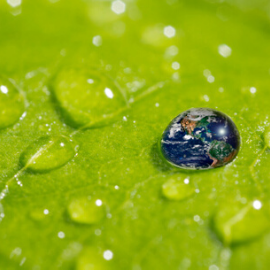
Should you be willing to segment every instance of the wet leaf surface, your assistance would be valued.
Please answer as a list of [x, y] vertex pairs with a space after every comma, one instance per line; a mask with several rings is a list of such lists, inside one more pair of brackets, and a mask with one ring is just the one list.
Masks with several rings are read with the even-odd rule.
[[[264, 131], [269, 125], [269, 18], [265, 1], [125, 1], [118, 1], [72, 1], [24, 1], [10, 1], [0, 3], [0, 75], [7, 78], [17, 92], [23, 94], [23, 107], [14, 105], [9, 124], [0, 124], [0, 199], [0, 268], [5, 270], [22, 269], [93, 269], [133, 269], [270, 269], [270, 236], [268, 228], [269, 212], [269, 201], [269, 151], [264, 142]], [[232, 118], [241, 133], [242, 145], [237, 158], [227, 166], [209, 171], [185, 171], [169, 166], [161, 157], [157, 145], [163, 131], [175, 116], [192, 107], [209, 107], [224, 112]], [[237, 205], [248, 204], [258, 200], [264, 206], [255, 212], [259, 217], [249, 216], [241, 222], [230, 241], [223, 241], [225, 223], [237, 214]], [[55, 166], [48, 166], [47, 154], [35, 163], [29, 161], [45, 143], [37, 144], [42, 137], [59, 138], [65, 138], [72, 145], [66, 153], [54, 148], [52, 158]], [[165, 197], [161, 187], [170, 180], [188, 178], [196, 192], [187, 198], [173, 201]], [[83, 81], [86, 66], [89, 72], [95, 70], [95, 75], [109, 82], [111, 92], [95, 89], [94, 94], [99, 96], [97, 105], [85, 85], [91, 81]], [[81, 86], [67, 96], [54, 96], [52, 85], [59, 74], [61, 81], [71, 84], [78, 79]], [[93, 198], [104, 206], [104, 217], [95, 219], [85, 207], [86, 198]], [[5, 107], [11, 108], [14, 104], [3, 103], [1, 94], [0, 117]], [[69, 75], [60, 71], [72, 67], [77, 71]], [[219, 216], [217, 222], [219, 230], [213, 229], [213, 219]], [[22, 170], [22, 166], [30, 163], [32, 170]], [[232, 239], [246, 240], [234, 246]], [[72, 212], [82, 209], [76, 217], [72, 220]], [[20, 160], [23, 153], [28, 153], [22, 165]], [[22, 107], [26, 114], [16, 114]], [[92, 118], [97, 125], [91, 125]]]

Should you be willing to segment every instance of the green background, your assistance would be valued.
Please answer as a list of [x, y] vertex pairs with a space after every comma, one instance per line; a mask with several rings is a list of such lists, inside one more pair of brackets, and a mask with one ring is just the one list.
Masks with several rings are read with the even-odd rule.
[[[268, 231], [270, 217], [269, 184], [269, 150], [261, 152], [264, 146], [262, 133], [269, 124], [270, 38], [270, 2], [261, 0], [246, 1], [150, 0], [126, 1], [126, 11], [118, 16], [111, 9], [111, 1], [75, 1], [23, 0], [21, 5], [13, 8], [3, 0], [0, 3], [0, 71], [2, 76], [8, 77], [25, 96], [27, 116], [10, 127], [0, 130], [0, 189], [21, 169], [20, 156], [31, 143], [46, 135], [59, 136], [71, 136], [78, 147], [78, 155], [60, 168], [46, 172], [33, 172], [26, 170], [19, 176], [22, 186], [11, 180], [8, 194], [1, 202], [1, 212], [5, 215], [0, 224], [0, 269], [47, 269], [136, 269], [270, 269], [270, 235]], [[191, 107], [208, 107], [220, 110], [232, 117], [239, 129], [242, 141], [241, 149], [236, 160], [228, 166], [208, 171], [183, 171], [167, 165], [160, 156], [157, 145], [163, 131], [174, 116]], [[76, 67], [78, 73], [85, 69], [94, 70], [102, 76], [101, 84], [106, 85], [108, 79], [116, 91], [121, 91], [127, 100], [127, 108], [112, 115], [107, 123], [83, 129], [75, 129], [59, 111], [59, 104], [52, 96], [54, 77], [66, 66]], [[73, 199], [89, 197], [102, 200], [106, 214], [94, 224], [79, 224], [68, 216], [68, 206]], [[169, 180], [180, 181], [189, 177], [190, 184], [198, 191], [181, 201], [172, 201], [162, 194], [162, 185]], [[240, 212], [256, 198], [264, 204], [262, 209], [236, 221], [237, 226], [230, 241], [222, 239], [222, 230], [226, 221]], [[226, 43], [231, 49], [231, 55], [226, 58], [219, 54], [218, 47]], [[163, 34], [164, 27], [169, 25], [175, 27], [176, 35], [170, 39]], [[106, 262], [102, 256], [105, 250], [112, 250], [113, 259]], [[102, 46], [95, 46], [92, 41], [97, 34], [102, 37]], [[209, 83], [205, 75], [210, 71], [215, 80]], [[178, 62], [181, 66], [179, 70], [172, 69], [172, 62]], [[94, 99], [80, 100], [90, 106]], [[101, 99], [99, 106], [106, 107], [106, 102]], [[65, 238], [58, 238], [59, 232], [64, 232]], [[249, 92], [251, 87], [256, 87], [256, 93]], [[44, 209], [50, 210], [48, 215], [43, 214]], [[74, 91], [74, 99], [81, 93]]]

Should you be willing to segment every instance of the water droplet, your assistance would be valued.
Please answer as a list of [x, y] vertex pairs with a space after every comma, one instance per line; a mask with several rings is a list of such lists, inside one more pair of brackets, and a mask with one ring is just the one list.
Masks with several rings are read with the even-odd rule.
[[14, 124], [19, 120], [23, 113], [25, 108], [24, 103], [24, 98], [22, 94], [16, 89], [14, 85], [12, 85], [9, 81], [4, 79], [0, 77], [0, 129], [5, 128]]
[[17, 7], [21, 5], [22, 1], [23, 0], [7, 0], [7, 2], [10, 6], [14, 8], [15, 7]]
[[174, 27], [170, 26], [166, 26], [164, 29], [164, 35], [169, 38], [173, 38], [176, 34], [176, 31]]
[[111, 7], [112, 11], [118, 15], [119, 15], [125, 12], [126, 8], [126, 4], [120, 0], [115, 0], [117, 1], [113, 1], [111, 5]]
[[219, 44], [218, 50], [219, 54], [225, 58], [229, 57], [231, 54], [232, 50], [229, 46], [225, 44], [221, 44], [220, 46]]
[[267, 147], [270, 147], [270, 127], [267, 127], [265, 131], [264, 132], [264, 142]]
[[36, 221], [42, 221], [48, 218], [49, 211], [47, 209], [37, 208], [38, 209], [33, 209], [29, 214], [30, 218], [31, 218]]
[[186, 179], [182, 180], [171, 179], [162, 185], [162, 192], [165, 197], [170, 200], [182, 200], [187, 198], [191, 196], [195, 191], [195, 189], [189, 182], [188, 183]]
[[103, 252], [103, 258], [106, 260], [111, 260], [113, 257], [113, 252], [109, 250], [107, 250]]
[[[102, 45], [102, 37], [99, 35], [95, 36], [94, 36], [92, 40], [92, 43], [96, 46], [98, 47]], [[91, 80], [90, 78], [89, 80]], [[88, 83], [90, 83], [89, 81]], [[93, 83], [92, 81], [91, 83]]]
[[77, 261], [76, 270], [95, 270], [95, 269], [99, 270], [103, 270], [112, 269], [111, 263], [112, 261], [113, 255], [112, 251], [108, 250], [99, 251], [98, 252], [96, 248], [88, 247], [83, 250], [79, 256], [78, 260]]
[[36, 141], [31, 144], [22, 154], [20, 160], [23, 166], [28, 169], [35, 172], [44, 172], [52, 170], [60, 167], [66, 164], [69, 160], [73, 158], [75, 154], [75, 150], [68, 139], [62, 136], [50, 137], [52, 136], [40, 137], [37, 141]]
[[60, 239], [66, 238], [65, 237], [65, 233], [61, 231], [59, 232], [57, 233], [59, 234], [57, 234]]
[[57, 76], [53, 84], [54, 92], [55, 97], [60, 107], [63, 117], [68, 124], [74, 127], [80, 127], [97, 123], [110, 119], [126, 107], [126, 101], [119, 89], [108, 79], [97, 71], [78, 68], [62, 69]]
[[105, 217], [105, 210], [103, 202], [99, 199], [87, 198], [80, 198], [72, 200], [68, 206], [68, 212], [71, 219], [75, 222], [85, 224], [93, 224], [98, 223], [101, 219]]
[[177, 70], [181, 69], [180, 68], [180, 64], [177, 62], [173, 62], [172, 65], [172, 69]]
[[250, 93], [255, 94], [257, 90], [255, 87], [251, 87], [250, 89]]
[[254, 201], [244, 205], [241, 203], [234, 203], [221, 206], [219, 210], [214, 217], [214, 228], [216, 232], [221, 239], [225, 244], [236, 244], [243, 243], [258, 237], [264, 233], [270, 226], [270, 222], [267, 214], [266, 209], [258, 199]]
[[171, 122], [163, 133], [160, 144], [160, 150], [166, 160], [171, 164], [184, 169], [210, 169], [226, 165], [236, 157], [240, 147], [240, 136], [236, 126], [228, 116], [218, 111], [207, 108], [193, 108], [184, 112], [175, 118]]

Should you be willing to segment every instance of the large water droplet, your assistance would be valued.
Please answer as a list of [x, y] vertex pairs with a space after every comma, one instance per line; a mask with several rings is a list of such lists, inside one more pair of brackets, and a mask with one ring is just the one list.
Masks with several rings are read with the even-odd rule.
[[214, 228], [216, 232], [221, 239], [225, 244], [237, 244], [241, 243], [246, 242], [260, 236], [269, 228], [270, 224], [269, 217], [265, 207], [264, 207], [260, 201], [256, 200], [244, 205], [240, 203], [233, 203], [222, 206], [220, 208], [214, 217]]
[[61, 109], [62, 114], [66, 122], [71, 126], [78, 127], [94, 125], [101, 122], [105, 122], [118, 114], [126, 105], [126, 101], [121, 93], [111, 81], [97, 71], [92, 70], [69, 68], [71, 69], [62, 69], [54, 80], [53, 87], [54, 91], [53, 92], [58, 103]]
[[66, 138], [62, 136], [50, 137], [52, 136], [40, 137], [37, 141], [36, 141], [31, 144], [22, 154], [20, 160], [23, 166], [28, 169], [35, 172], [44, 172], [52, 170], [60, 167], [66, 164], [70, 159], [74, 157], [75, 151], [70, 141]]
[[189, 197], [195, 193], [195, 187], [191, 184], [188, 178], [180, 180], [178, 179], [170, 179], [165, 183], [162, 186], [162, 192], [165, 197], [170, 200], [181, 200], [185, 199]]
[[105, 210], [103, 202], [99, 199], [88, 198], [82, 197], [84, 198], [79, 198], [72, 200], [68, 206], [68, 212], [71, 219], [75, 222], [85, 224], [94, 224], [99, 222], [105, 215]]
[[109, 250], [99, 250], [96, 248], [88, 247], [83, 250], [79, 256], [78, 260], [77, 261], [76, 270], [103, 270], [114, 269], [112, 265], [111, 264], [111, 260], [114, 256], [110, 256], [110, 258], [108, 261], [108, 255], [114, 254]]
[[5, 128], [14, 124], [18, 121], [20, 117], [23, 113], [25, 108], [24, 107], [24, 98], [22, 94], [16, 89], [14, 85], [12, 85], [9, 81], [4, 79], [0, 76], [0, 129]]

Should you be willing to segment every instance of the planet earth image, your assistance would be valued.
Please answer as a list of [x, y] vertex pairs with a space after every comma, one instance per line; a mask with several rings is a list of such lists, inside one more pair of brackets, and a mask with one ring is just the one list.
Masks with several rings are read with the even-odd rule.
[[167, 161], [173, 165], [185, 169], [202, 170], [215, 168], [223, 166], [231, 162], [236, 156], [239, 151], [240, 145], [240, 136], [237, 128], [231, 118], [223, 113], [213, 109], [207, 108], [192, 108], [182, 113], [172, 120], [172, 121], [163, 133], [160, 144], [160, 149], [162, 154]]

